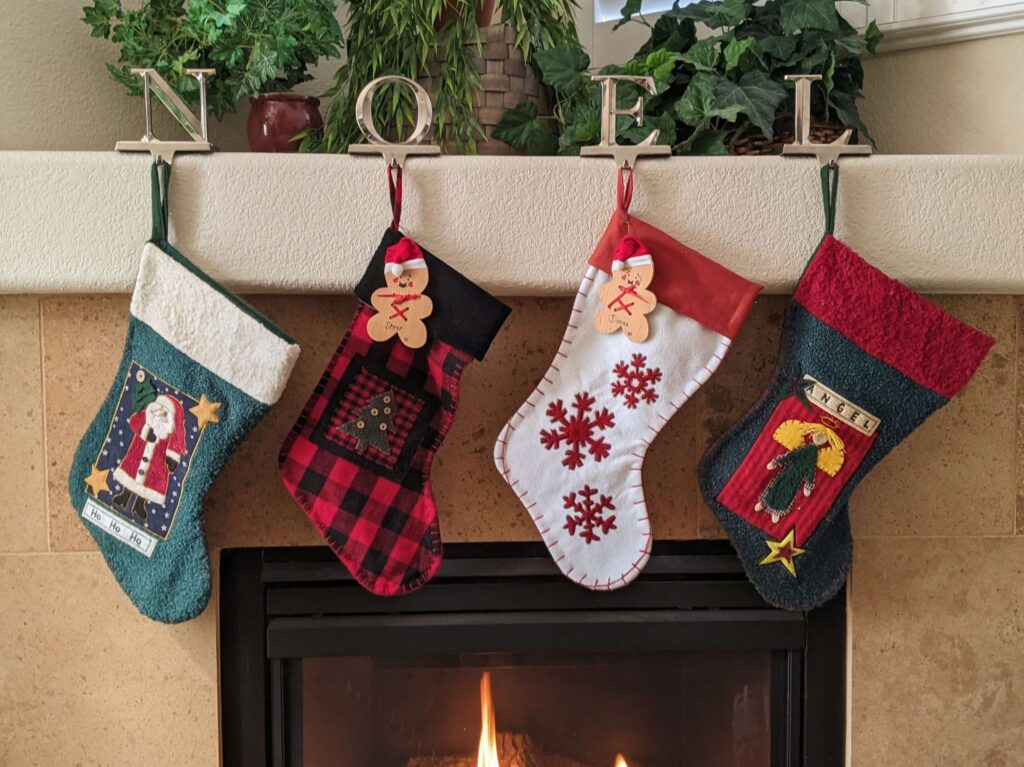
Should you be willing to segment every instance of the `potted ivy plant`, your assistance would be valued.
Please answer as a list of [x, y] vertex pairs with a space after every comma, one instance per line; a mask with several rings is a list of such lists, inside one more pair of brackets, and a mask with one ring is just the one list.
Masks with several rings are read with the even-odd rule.
[[[303, 151], [345, 152], [350, 143], [362, 140], [354, 115], [356, 97], [365, 84], [382, 75], [401, 75], [424, 83], [432, 97], [435, 119], [434, 140], [447, 148], [474, 154], [485, 135], [480, 119], [481, 97], [485, 90], [482, 29], [491, 23], [492, 15], [498, 15], [498, 23], [512, 30], [508, 39], [528, 65], [536, 52], [564, 44], [578, 45], [574, 14], [577, 0], [503, 0], [496, 12], [494, 0], [366, 0], [350, 4], [345, 42], [346, 62], [337, 72], [323, 98], [330, 99], [322, 130], [308, 130], [303, 141]], [[392, 139], [405, 134], [415, 121], [414, 102], [406, 88], [385, 85], [374, 100], [374, 123], [382, 134]]]
[[92, 29], [92, 36], [111, 40], [120, 47], [117, 64], [107, 64], [111, 77], [135, 95], [142, 95], [142, 81], [129, 70], [134, 67], [153, 67], [195, 109], [198, 105], [198, 84], [185, 70], [189, 68], [213, 68], [217, 73], [207, 81], [208, 110], [218, 119], [236, 111], [238, 102], [251, 99], [248, 129], [250, 148], [256, 151], [297, 151], [293, 136], [308, 128], [322, 123], [316, 98], [288, 92], [296, 85], [311, 78], [308, 68], [322, 57], [339, 56], [342, 37], [334, 0], [145, 0], [135, 9], [124, 8], [121, 0], [95, 0], [83, 10], [83, 19]]
[[[834, 0], [707, 0], [681, 6], [678, 1], [652, 25], [639, 13], [641, 0], [627, 0], [618, 26], [627, 23], [643, 23], [651, 32], [648, 40], [625, 65], [605, 67], [601, 73], [651, 76], [658, 92], [653, 97], [626, 83], [619, 87], [621, 104], [633, 103], [639, 95], [645, 96], [645, 128], [630, 126], [619, 132], [620, 143], [637, 143], [656, 128], [660, 131], [658, 142], [672, 146], [675, 154], [740, 154], [777, 152], [792, 136], [792, 90], [784, 80], [787, 74], [822, 74], [812, 91], [813, 139], [830, 141], [848, 127], [871, 139], [858, 114], [857, 101], [862, 98], [863, 74], [860, 56], [874, 51], [882, 35], [873, 21], [862, 35], [839, 14]], [[506, 111], [494, 133], [495, 137], [531, 154], [578, 154], [581, 146], [597, 142], [600, 132], [600, 91], [590, 80], [590, 59], [579, 46], [563, 45], [536, 54], [543, 81], [554, 95], [556, 107], [550, 119], [538, 114], [534, 105], [524, 103]], [[697, 34], [699, 23], [711, 34]]]

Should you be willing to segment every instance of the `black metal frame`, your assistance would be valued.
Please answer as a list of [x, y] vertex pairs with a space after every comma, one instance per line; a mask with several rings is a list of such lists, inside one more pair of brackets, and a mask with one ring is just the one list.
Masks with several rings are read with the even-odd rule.
[[466, 544], [446, 546], [446, 559], [434, 580], [418, 592], [396, 599], [381, 599], [364, 592], [326, 548], [226, 549], [221, 560], [220, 639], [222, 756], [225, 767], [301, 767], [301, 658], [375, 654], [566, 651], [585, 644], [594, 651], [646, 651], [692, 649], [772, 649], [772, 767], [839, 767], [845, 763], [846, 661], [845, 591], [819, 609], [808, 613], [781, 612], [767, 605], [748, 582], [732, 549], [725, 541], [658, 543], [643, 574], [629, 588], [607, 593], [588, 592], [563, 578], [541, 544]]

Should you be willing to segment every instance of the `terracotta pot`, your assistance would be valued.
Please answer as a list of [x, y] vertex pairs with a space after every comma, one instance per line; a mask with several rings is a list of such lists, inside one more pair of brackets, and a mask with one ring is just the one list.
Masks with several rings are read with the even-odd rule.
[[318, 108], [320, 100], [314, 97], [291, 93], [266, 93], [250, 100], [251, 106], [247, 124], [248, 142], [251, 150], [255, 152], [298, 152], [299, 142], [291, 141], [295, 135], [308, 128], [318, 129], [324, 125]]

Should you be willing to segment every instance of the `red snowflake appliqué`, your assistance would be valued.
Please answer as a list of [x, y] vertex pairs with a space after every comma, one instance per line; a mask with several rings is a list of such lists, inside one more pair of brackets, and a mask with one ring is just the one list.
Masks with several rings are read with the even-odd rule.
[[583, 489], [563, 497], [565, 509], [571, 509], [572, 513], [566, 515], [565, 529], [572, 535], [579, 534], [588, 544], [601, 540], [598, 532], [606, 536], [612, 530], [617, 529], [614, 515], [605, 516], [605, 511], [615, 511], [611, 496], [599, 495], [597, 489], [584, 485]]
[[596, 400], [586, 392], [575, 394], [573, 404], [574, 414], [570, 416], [561, 399], [557, 400], [549, 405], [545, 414], [557, 428], [549, 430], [540, 430], [540, 441], [547, 450], [559, 449], [564, 444], [568, 446], [561, 464], [573, 470], [584, 464], [584, 452], [588, 453], [598, 462], [609, 455], [611, 446], [601, 437], [595, 436], [595, 432], [605, 430], [614, 426], [614, 414], [606, 408], [590, 412]]
[[632, 355], [631, 364], [622, 361], [615, 365], [614, 372], [618, 380], [611, 383], [612, 395], [624, 398], [626, 407], [630, 409], [635, 409], [641, 400], [646, 403], [653, 403], [659, 398], [655, 386], [662, 378], [661, 368], [646, 368], [647, 359], [645, 355], [636, 353]]

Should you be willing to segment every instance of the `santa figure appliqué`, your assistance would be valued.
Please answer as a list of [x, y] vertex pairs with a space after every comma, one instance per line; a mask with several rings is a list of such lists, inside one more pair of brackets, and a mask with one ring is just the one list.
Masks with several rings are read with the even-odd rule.
[[133, 435], [125, 456], [114, 473], [114, 478], [123, 488], [111, 501], [144, 521], [147, 517], [146, 501], [161, 507], [166, 503], [169, 479], [181, 462], [186, 447], [183, 404], [171, 394], [161, 394], [145, 407], [132, 415], [127, 421]]

